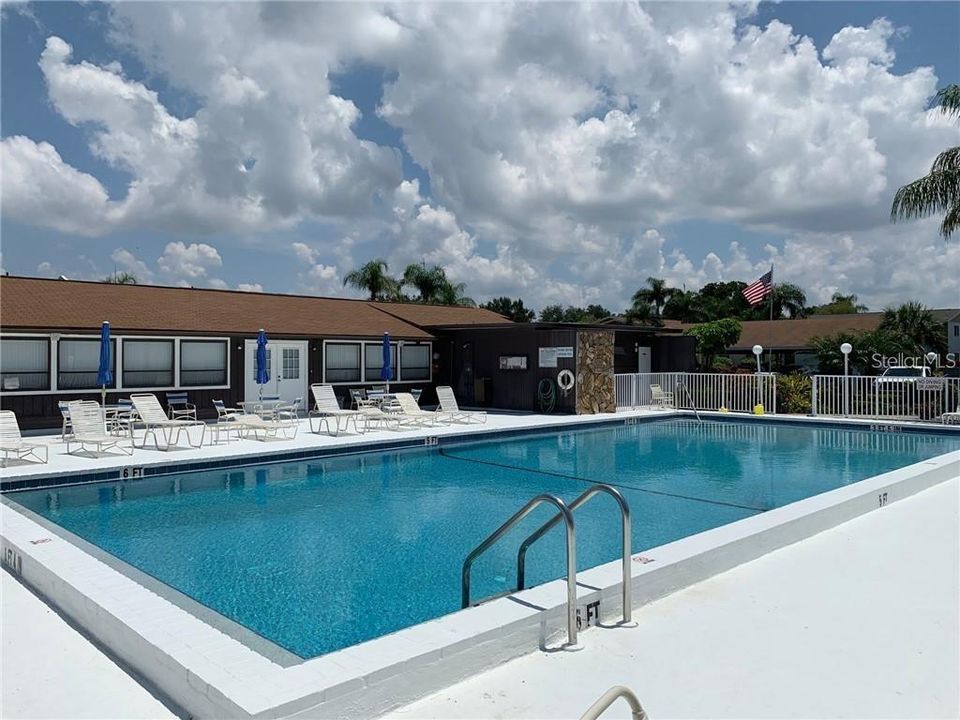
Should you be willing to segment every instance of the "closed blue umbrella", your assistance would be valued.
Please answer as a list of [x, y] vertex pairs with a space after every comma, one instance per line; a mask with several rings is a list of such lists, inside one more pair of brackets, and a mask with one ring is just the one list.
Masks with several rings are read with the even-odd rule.
[[380, 379], [386, 382], [386, 391], [389, 392], [389, 382], [392, 376], [391, 357], [391, 345], [389, 332], [385, 332], [383, 336], [382, 353], [382, 363]]
[[256, 381], [260, 387], [260, 397], [262, 400], [262, 395], [263, 385], [269, 382], [270, 377], [267, 368], [267, 358], [266, 347], [268, 343], [267, 335], [263, 329], [260, 329], [257, 337], [256, 364]]
[[105, 405], [106, 387], [113, 384], [113, 376], [111, 364], [110, 326], [108, 321], [103, 321], [101, 331], [99, 361], [97, 379], [97, 384], [101, 384], [102, 404]]

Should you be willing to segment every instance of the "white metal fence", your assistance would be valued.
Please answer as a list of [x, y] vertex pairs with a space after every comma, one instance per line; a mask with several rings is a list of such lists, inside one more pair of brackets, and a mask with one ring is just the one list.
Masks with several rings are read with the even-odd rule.
[[812, 415], [866, 417], [879, 419], [936, 420], [945, 413], [960, 410], [960, 378], [935, 377], [927, 378], [897, 378], [865, 376], [819, 375], [813, 377], [812, 388]]
[[673, 372], [669, 373], [640, 373], [615, 375], [615, 396], [618, 409], [650, 406], [654, 404], [651, 385], [660, 385], [663, 391], [673, 394], [675, 406], [680, 409], [692, 409], [691, 402], [699, 410], [718, 410], [723, 407], [731, 411], [752, 412], [755, 405], [762, 403], [766, 412], [774, 413], [776, 409], [777, 378], [775, 374], [738, 374]]

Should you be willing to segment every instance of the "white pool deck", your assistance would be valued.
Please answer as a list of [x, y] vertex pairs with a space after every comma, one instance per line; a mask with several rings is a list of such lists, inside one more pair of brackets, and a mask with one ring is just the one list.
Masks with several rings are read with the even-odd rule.
[[[960, 482], [955, 478], [635, 610], [636, 629], [592, 629], [583, 636], [584, 651], [576, 653], [532, 653], [450, 687], [393, 713], [402, 718], [506, 717], [578, 717], [608, 686], [623, 683], [635, 688], [651, 717], [958, 717], [960, 713], [960, 619]], [[5, 571], [2, 580], [2, 687], [0, 717], [172, 717], [172, 712]], [[262, 443], [253, 441], [165, 453], [145, 450], [113, 462], [114, 467], [179, 462], [218, 455], [259, 454], [324, 444], [356, 443], [357, 436], [330, 438], [302, 433], [295, 441]], [[67, 456], [54, 445], [49, 467], [7, 467], [4, 476], [104, 468], [105, 461]], [[472, 431], [557, 424], [557, 417], [491, 415], [487, 426], [473, 426]], [[414, 435], [384, 431], [364, 436], [364, 442]], [[463, 432], [460, 426], [419, 431], [424, 436]], [[628, 717], [625, 706], [615, 705], [605, 717]], [[572, 424], [595, 418], [562, 418]]]

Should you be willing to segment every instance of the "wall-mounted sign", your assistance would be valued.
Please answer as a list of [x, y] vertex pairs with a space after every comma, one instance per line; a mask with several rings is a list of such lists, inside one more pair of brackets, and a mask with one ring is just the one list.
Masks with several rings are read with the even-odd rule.
[[571, 346], [565, 346], [563, 347], [543, 347], [539, 348], [539, 368], [557, 368], [557, 358], [574, 358], [574, 348]]
[[523, 370], [528, 370], [528, 359], [526, 355], [501, 355], [499, 358], [499, 369], [504, 371]]

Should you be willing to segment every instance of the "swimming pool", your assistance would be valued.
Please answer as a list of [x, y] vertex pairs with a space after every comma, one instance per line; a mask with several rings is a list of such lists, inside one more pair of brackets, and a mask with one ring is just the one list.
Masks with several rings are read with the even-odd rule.
[[[127, 483], [110, 483], [17, 493], [8, 497], [30, 510], [298, 656], [313, 657], [459, 609], [460, 567], [468, 551], [533, 495], [550, 491], [569, 501], [593, 482], [613, 483], [625, 494], [633, 512], [633, 548], [640, 551], [959, 448], [960, 438], [933, 434], [873, 432], [869, 430], [747, 422], [705, 422], [702, 426], [680, 419], [633, 425], [620, 424], [515, 438], [446, 444], [438, 448], [379, 453], [159, 477]], [[611, 499], [602, 496], [577, 512], [578, 568], [588, 568], [616, 558], [619, 549], [618, 515]], [[473, 566], [474, 589], [481, 596], [509, 589], [515, 568], [516, 544], [551, 514], [543, 507]], [[526, 564], [529, 585], [559, 577], [563, 571], [561, 531], [557, 529], [531, 550]]]

